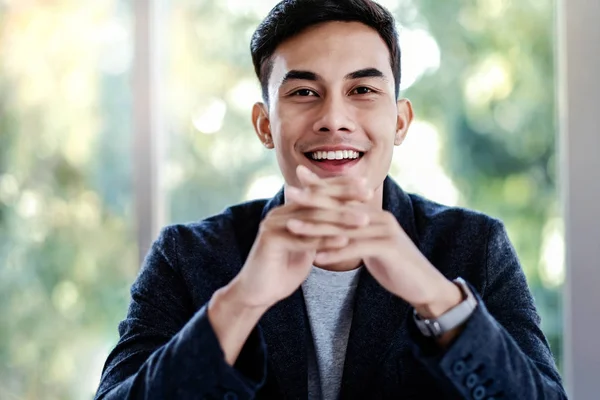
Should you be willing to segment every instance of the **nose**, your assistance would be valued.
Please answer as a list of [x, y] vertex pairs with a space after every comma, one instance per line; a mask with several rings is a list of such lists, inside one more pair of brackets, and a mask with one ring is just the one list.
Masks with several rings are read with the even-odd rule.
[[353, 132], [356, 128], [355, 124], [350, 114], [349, 108], [344, 99], [338, 96], [329, 96], [323, 100], [319, 115], [313, 127], [315, 132], [344, 132], [348, 133]]

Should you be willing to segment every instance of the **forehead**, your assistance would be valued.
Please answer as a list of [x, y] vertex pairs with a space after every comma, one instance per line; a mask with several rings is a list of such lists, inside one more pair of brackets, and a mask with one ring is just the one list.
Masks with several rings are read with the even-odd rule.
[[311, 27], [281, 44], [274, 53], [272, 58], [273, 66], [270, 83], [276, 85], [289, 70], [306, 70], [317, 73], [326, 80], [334, 80], [343, 78], [346, 74], [365, 68], [378, 68], [393, 82], [393, 76], [390, 64], [390, 53], [386, 44], [377, 31], [359, 22], [343, 22], [333, 21]]

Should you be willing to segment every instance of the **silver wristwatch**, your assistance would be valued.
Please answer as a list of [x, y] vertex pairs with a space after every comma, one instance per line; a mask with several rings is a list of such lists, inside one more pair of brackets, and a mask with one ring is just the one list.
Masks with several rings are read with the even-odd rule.
[[436, 319], [422, 319], [417, 313], [414, 309], [414, 320], [418, 328], [423, 335], [429, 337], [438, 337], [462, 324], [470, 317], [477, 305], [477, 301], [465, 281], [461, 278], [458, 278], [453, 281], [460, 289], [463, 294], [464, 300], [459, 304], [448, 311]]

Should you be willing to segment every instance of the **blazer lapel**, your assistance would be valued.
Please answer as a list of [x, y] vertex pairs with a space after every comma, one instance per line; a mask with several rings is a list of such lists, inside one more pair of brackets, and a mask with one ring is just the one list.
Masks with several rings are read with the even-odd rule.
[[[400, 340], [401, 329], [406, 320], [411, 305], [384, 289], [365, 268], [362, 272], [356, 292], [352, 324], [346, 353], [340, 398], [345, 399], [355, 399], [366, 398], [363, 392], [367, 388], [367, 384], [374, 380], [374, 374], [378, 373], [378, 368], [394, 340]], [[384, 182], [383, 209], [393, 213], [401, 226], [414, 243], [418, 246], [417, 234], [411, 200], [389, 176]]]
[[275, 378], [280, 388], [282, 398], [291, 399], [306, 399], [308, 395], [307, 354], [306, 340], [307, 336], [306, 317], [303, 294], [301, 290], [297, 290], [293, 295], [279, 302], [263, 315], [260, 323], [267, 347], [267, 352], [269, 365], [267, 374], [271, 374], [271, 378]]
[[[307, 335], [306, 314], [303, 295], [301, 289], [297, 289], [291, 296], [278, 302], [263, 315], [259, 322], [267, 348], [267, 363], [268, 385], [275, 384], [278, 388], [279, 393], [277, 398], [294, 399], [307, 399], [308, 393], [307, 354], [306, 339]], [[245, 261], [256, 237], [259, 224], [266, 216], [269, 211], [284, 204], [284, 192], [283, 188], [264, 205], [259, 219], [245, 225], [245, 232], [241, 235], [240, 246], [241, 259]]]
[[407, 303], [393, 295], [383, 288], [379, 284], [365, 268], [361, 273], [356, 293], [352, 323], [346, 353], [340, 398], [345, 399], [364, 398], [362, 393], [368, 383], [372, 381], [377, 368], [405, 320], [409, 307]]
[[[308, 386], [306, 336], [306, 315], [302, 290], [298, 289], [289, 297], [278, 302], [263, 315], [259, 322], [267, 348], [267, 386], [275, 385], [279, 392], [276, 398], [295, 399], [306, 399], [308, 395]], [[274, 197], [267, 201], [257, 219], [249, 219], [240, 229], [239, 242], [240, 256], [243, 264], [247, 258], [256, 237], [259, 225], [269, 211], [285, 203], [283, 187]], [[274, 389], [270, 387], [269, 394]]]

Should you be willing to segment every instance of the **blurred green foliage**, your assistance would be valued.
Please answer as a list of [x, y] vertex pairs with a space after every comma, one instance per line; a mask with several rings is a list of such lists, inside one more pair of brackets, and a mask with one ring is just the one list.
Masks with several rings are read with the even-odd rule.
[[[125, 316], [129, 288], [137, 273], [131, 182], [131, 99], [132, 12], [130, 2], [61, 0], [50, 3], [35, 1], [22, 6], [13, 1], [0, 7], [0, 321], [0, 399], [89, 399], [97, 384], [102, 363], [117, 339], [116, 324]], [[504, 221], [524, 266], [554, 352], [560, 362], [562, 336], [560, 290], [562, 280], [561, 229], [555, 173], [556, 144], [553, 1], [469, 0], [389, 0], [382, 2], [394, 12], [403, 31], [424, 30], [434, 39], [440, 52], [439, 67], [428, 69], [403, 94], [413, 102], [417, 118], [434, 126], [440, 143], [442, 167], [460, 194], [455, 203], [485, 212]], [[274, 156], [261, 147], [250, 125], [250, 105], [261, 95], [253, 75], [248, 45], [252, 30], [276, 1], [171, 0], [171, 10], [164, 18], [168, 55], [165, 60], [166, 98], [169, 150], [164, 166], [171, 222], [197, 220], [259, 193], [273, 192], [280, 183]], [[418, 170], [410, 172], [425, 184], [428, 176]], [[407, 172], [395, 164], [391, 175], [400, 177]], [[404, 56], [420, 57], [419, 47]]]

